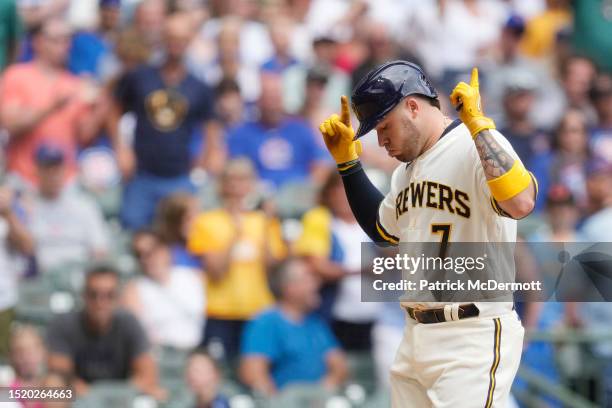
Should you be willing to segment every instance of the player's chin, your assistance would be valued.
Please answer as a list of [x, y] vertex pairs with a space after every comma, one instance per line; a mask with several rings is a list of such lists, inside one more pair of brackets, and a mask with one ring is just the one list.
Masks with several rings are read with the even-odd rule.
[[398, 152], [393, 153], [389, 152], [389, 156], [401, 162], [407, 163], [408, 162], [412, 161], [412, 158], [406, 156], [408, 156], [408, 155]]

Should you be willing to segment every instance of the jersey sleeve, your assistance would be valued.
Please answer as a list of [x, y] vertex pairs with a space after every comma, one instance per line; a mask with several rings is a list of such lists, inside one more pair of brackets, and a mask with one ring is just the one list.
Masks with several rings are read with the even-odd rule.
[[384, 240], [394, 245], [398, 244], [400, 240], [400, 233], [397, 222], [395, 201], [397, 196], [395, 186], [399, 168], [393, 173], [391, 180], [391, 188], [384, 198], [379, 207], [376, 222], [376, 227], [379, 234]]
[[399, 243], [399, 238], [400, 234], [395, 215], [396, 209], [394, 196], [390, 191], [381, 203], [378, 209], [378, 214], [376, 222], [376, 227], [380, 236], [388, 242], [395, 245]]
[[[480, 158], [476, 151], [477, 159], [475, 162], [475, 172], [480, 190], [484, 196], [484, 200], [489, 201], [494, 212], [501, 216], [511, 218], [513, 218], [503, 210], [495, 199], [491, 194]], [[494, 138], [505, 151], [515, 160], [522, 162], [520, 158], [510, 143], [500, 132], [495, 129], [490, 129], [489, 131]], [[529, 173], [536, 187], [536, 199], [538, 191], [537, 181], [532, 173], [530, 171]]]

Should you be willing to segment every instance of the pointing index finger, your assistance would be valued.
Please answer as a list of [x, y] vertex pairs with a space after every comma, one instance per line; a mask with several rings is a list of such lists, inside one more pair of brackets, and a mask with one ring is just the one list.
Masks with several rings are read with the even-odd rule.
[[350, 127], [350, 111], [347, 97], [343, 94], [341, 97], [341, 122]]
[[470, 85], [471, 86], [477, 89], [479, 88], [479, 79], [478, 70], [475, 66], [472, 70], [471, 76]]

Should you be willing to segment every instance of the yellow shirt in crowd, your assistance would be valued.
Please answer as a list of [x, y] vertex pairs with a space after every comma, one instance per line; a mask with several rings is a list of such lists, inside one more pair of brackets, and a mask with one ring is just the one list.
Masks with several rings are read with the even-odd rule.
[[572, 21], [572, 17], [569, 11], [565, 10], [548, 10], [530, 20], [527, 25], [521, 44], [521, 48], [524, 54], [530, 57], [539, 58], [547, 56], [551, 54], [555, 44], [557, 34], [561, 29], [570, 25]]
[[294, 242], [293, 250], [296, 255], [305, 256], [312, 256], [328, 258], [331, 252], [331, 230], [332, 214], [328, 209], [322, 206], [318, 206], [305, 213], [302, 220], [302, 226], [303, 228], [301, 236]]
[[198, 255], [223, 252], [233, 246], [228, 272], [220, 280], [214, 281], [207, 279], [207, 314], [210, 318], [245, 320], [272, 304], [274, 299], [268, 285], [268, 277], [265, 265], [265, 245], [269, 244], [271, 255], [279, 260], [286, 255], [286, 248], [282, 239], [280, 225], [277, 220], [269, 220], [260, 210], [242, 213], [242, 232], [236, 239], [236, 227], [230, 214], [222, 209], [202, 213], [196, 218], [188, 242], [188, 247], [191, 252]]

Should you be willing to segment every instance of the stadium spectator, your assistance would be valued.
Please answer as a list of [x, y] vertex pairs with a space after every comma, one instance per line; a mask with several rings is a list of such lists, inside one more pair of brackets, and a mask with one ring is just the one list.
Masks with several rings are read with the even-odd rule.
[[202, 351], [195, 351], [190, 356], [187, 363], [185, 374], [186, 382], [190, 390], [195, 396], [196, 400], [196, 404], [194, 408], [230, 408], [228, 399], [220, 392], [221, 378], [221, 374], [214, 360], [206, 353]]
[[532, 160], [535, 156], [547, 153], [549, 149], [549, 143], [548, 136], [536, 127], [532, 120], [532, 114], [534, 107], [536, 95], [537, 79], [527, 71], [506, 71], [505, 88], [504, 95], [502, 100], [504, 112], [504, 117], [501, 123], [500, 130], [512, 145], [522, 161], [531, 167]]
[[[262, 24], [258, 22], [245, 22], [236, 17], [228, 16], [217, 21], [211, 20], [204, 25], [202, 32], [206, 37], [199, 36], [190, 48], [189, 60], [191, 71], [210, 86], [215, 87], [224, 79], [229, 79], [238, 83], [244, 101], [249, 104], [256, 101], [260, 93], [259, 68], [263, 60], [257, 63], [246, 60], [242, 58], [243, 47], [246, 41], [252, 41], [247, 37], [243, 37], [244, 30], [251, 31], [244, 26], [252, 27], [256, 33]], [[261, 37], [262, 43], [254, 48], [260, 51], [261, 45], [268, 44], [267, 32], [263, 31], [265, 37]], [[210, 38], [214, 39], [214, 44], [207, 44]], [[213, 31], [208, 32], [214, 22], [215, 26]]]
[[[151, 62], [158, 62], [163, 59], [164, 49], [164, 45], [165, 29], [168, 22], [168, 2], [164, 0], [143, 0], [138, 3], [134, 12], [132, 23], [132, 27], [139, 37], [143, 38], [147, 46], [151, 51]], [[187, 24], [191, 25], [192, 21], [189, 21]]]
[[271, 395], [291, 384], [300, 383], [319, 383], [332, 391], [343, 383], [347, 375], [347, 367], [345, 358], [328, 326], [315, 314], [310, 313], [318, 307], [318, 280], [305, 262], [294, 259], [281, 264], [271, 282], [279, 299], [277, 306], [263, 312], [252, 320], [246, 327], [243, 338], [241, 362], [239, 372], [241, 380], [251, 388], [266, 395]]
[[[588, 147], [588, 136], [586, 120], [582, 112], [575, 109], [569, 109], [565, 113], [552, 139], [550, 152], [536, 156], [532, 162], [532, 168], [537, 180], [541, 191], [547, 191], [554, 184], [562, 184], [569, 188], [580, 209], [585, 208], [587, 199], [585, 187], [586, 177], [586, 166], [590, 158], [590, 153]], [[541, 199], [536, 205], [536, 209], [541, 209], [544, 203]]]
[[35, 1], [21, 0], [18, 2], [19, 12], [29, 32], [34, 27], [43, 23], [47, 20], [58, 18], [65, 19], [71, 0], [51, 0]]
[[143, 275], [131, 280], [125, 287], [122, 294], [123, 306], [139, 319], [152, 344], [181, 349], [191, 349], [199, 344], [204, 325], [205, 295], [203, 277], [199, 270], [183, 266], [173, 266], [170, 247], [162, 240], [161, 236], [153, 232], [136, 232], [133, 238], [133, 251]]
[[279, 74], [288, 68], [299, 63], [299, 61], [292, 55], [290, 47], [292, 36], [292, 21], [287, 16], [279, 16], [275, 20], [270, 21], [268, 29], [270, 34], [270, 39], [274, 48], [274, 52], [273, 56], [262, 64], [261, 70], [265, 72], [270, 72]]
[[48, 365], [49, 369], [71, 377], [73, 390], [80, 396], [87, 393], [91, 384], [98, 380], [129, 380], [134, 386], [158, 399], [164, 399], [168, 393], [158, 385], [156, 364], [150, 353], [150, 344], [142, 327], [135, 317], [129, 313], [118, 309], [119, 275], [113, 268], [105, 266], [91, 268], [87, 275], [84, 291], [84, 309], [57, 316], [48, 327], [46, 340], [49, 352]]
[[588, 96], [596, 76], [596, 69], [592, 61], [587, 58], [576, 55], [572, 55], [562, 62], [560, 70], [561, 83], [565, 94], [566, 104], [568, 108], [578, 109], [584, 114], [589, 126], [594, 125], [597, 119], [596, 113]]
[[275, 190], [290, 182], [304, 182], [310, 179], [320, 182], [328, 170], [327, 156], [321, 147], [315, 140], [316, 136], [308, 125], [301, 120], [287, 117], [283, 111], [282, 98], [282, 84], [280, 76], [273, 74], [262, 74], [262, 92], [259, 101], [260, 116], [258, 122], [246, 122], [230, 131], [227, 140], [230, 157], [246, 157], [253, 162], [259, 176], [269, 190]]
[[321, 205], [307, 212], [304, 217], [302, 235], [295, 244], [295, 253], [307, 257], [312, 269], [324, 283], [321, 291], [322, 305], [321, 312], [323, 317], [332, 320], [332, 328], [343, 349], [351, 351], [366, 351], [371, 349], [371, 330], [379, 310], [378, 303], [361, 303], [361, 243], [370, 241], [353, 216], [345, 194], [341, 178], [337, 172], [332, 172], [321, 189], [320, 198]]
[[219, 343], [223, 346], [225, 355], [230, 360], [239, 353], [240, 338], [245, 322], [259, 312], [273, 303], [273, 297], [268, 286], [268, 270], [285, 255], [286, 249], [281, 236], [280, 225], [272, 215], [262, 211], [250, 209], [248, 201], [254, 191], [256, 180], [252, 165], [246, 160], [233, 160], [228, 163], [220, 181], [220, 193], [222, 204], [220, 208], [202, 213], [195, 219], [188, 243], [188, 247], [191, 252], [202, 257], [207, 277], [207, 321], [203, 344]]
[[570, 190], [565, 186], [560, 184], [550, 186], [546, 196], [545, 209], [546, 225], [539, 229], [529, 237], [529, 241], [534, 242], [571, 242], [582, 241], [583, 237], [577, 232], [577, 227], [580, 216], [580, 211]]
[[186, 193], [175, 193], [163, 199], [158, 206], [154, 227], [162, 240], [169, 245], [171, 251], [172, 261], [173, 265], [198, 269], [202, 269], [201, 259], [195, 256], [187, 250], [187, 240], [194, 220], [198, 213], [199, 207], [199, 203], [195, 197]]
[[[183, 15], [173, 15], [166, 20], [164, 33], [166, 57], [162, 65], [145, 65], [127, 73], [121, 78], [117, 86], [110, 124], [111, 139], [126, 181], [121, 211], [122, 222], [127, 229], [135, 230], [151, 224], [157, 204], [164, 197], [177, 191], [194, 191], [189, 175], [192, 165], [190, 147], [196, 128], [200, 126], [203, 136], [212, 139], [218, 132], [211, 118], [213, 113], [212, 96], [210, 89], [187, 72], [183, 59], [192, 34], [191, 19]], [[119, 136], [119, 119], [124, 112], [134, 112], [136, 123], [133, 147]], [[204, 152], [198, 160], [200, 165], [207, 161]], [[210, 142], [206, 154], [212, 150]]]
[[589, 216], [585, 219], [581, 229], [586, 239], [590, 242], [612, 242], [612, 164], [604, 159], [599, 158], [595, 158], [587, 165], [587, 181], [586, 185], [589, 199]]
[[74, 176], [76, 169], [76, 153], [79, 144], [88, 144], [98, 133], [104, 119], [105, 110], [100, 110], [96, 102], [98, 92], [94, 86], [75, 77], [66, 70], [65, 66], [70, 46], [71, 33], [67, 24], [60, 19], [50, 19], [44, 21], [40, 27], [32, 33], [34, 50], [37, 54], [32, 62], [13, 65], [4, 72], [0, 94], [0, 121], [8, 132], [10, 137], [7, 149], [7, 162], [9, 170], [16, 173], [27, 181], [36, 184], [37, 180], [33, 156], [38, 145], [46, 141], [52, 141], [56, 144], [62, 145], [66, 152], [66, 177]]
[[[325, 108], [336, 110], [340, 97], [349, 93], [351, 88], [350, 76], [336, 65], [339, 56], [342, 39], [340, 35], [332, 32], [323, 33], [314, 38], [313, 43], [313, 52], [314, 58], [310, 65], [326, 69], [329, 73], [323, 101]], [[303, 82], [300, 86], [303, 87]]]
[[[42, 386], [42, 382], [46, 367], [45, 368], [46, 351], [43, 339], [36, 328], [26, 325], [20, 325], [14, 327], [11, 332], [10, 339], [10, 348], [9, 361], [14, 372], [15, 377], [9, 387], [13, 389], [22, 388], [37, 388]], [[21, 401], [23, 408], [41, 408], [42, 405], [38, 402], [26, 401]]]
[[37, 165], [38, 177], [40, 181], [38, 191], [29, 201], [27, 208], [27, 225], [34, 239], [36, 260], [38, 269], [43, 272], [72, 263], [80, 263], [103, 258], [108, 254], [109, 241], [108, 232], [100, 210], [90, 199], [77, 191], [66, 186], [64, 174], [67, 166], [64, 152], [59, 147], [49, 144], [43, 144], [37, 150], [35, 156]]
[[501, 32], [494, 59], [491, 63], [483, 66], [487, 80], [486, 86], [481, 90], [486, 93], [483, 99], [489, 113], [496, 123], [503, 123], [503, 105], [502, 100], [507, 84], [507, 78], [517, 72], [533, 77], [535, 85], [534, 92], [535, 100], [529, 118], [538, 128], [551, 129], [558, 121], [564, 108], [563, 92], [556, 79], [551, 77], [550, 73], [545, 67], [522, 54], [519, 46], [525, 30], [525, 22], [523, 18], [513, 13], [507, 20]]
[[237, 82], [227, 78], [220, 81], [215, 90], [215, 98], [216, 107], [215, 111], [218, 118], [226, 130], [238, 125], [244, 121], [248, 114], [243, 100], [240, 93], [240, 88]]
[[127, 29], [120, 32], [117, 37], [112, 54], [105, 60], [103, 69], [101, 75], [103, 82], [109, 82], [109, 89], [114, 89], [116, 85], [116, 81], [122, 77], [122, 75], [130, 71], [134, 70], [141, 65], [147, 63], [151, 57], [151, 50], [144, 40], [135, 30]]
[[18, 300], [18, 288], [20, 279], [26, 271], [27, 266], [25, 262], [25, 258], [33, 255], [34, 245], [32, 238], [21, 218], [24, 216], [23, 210], [17, 200], [12, 188], [5, 184], [0, 186], [0, 270], [3, 276], [0, 280], [0, 356], [6, 356], [8, 349], [10, 327], [14, 317], [14, 309]]
[[473, 66], [482, 64], [488, 57], [499, 36], [505, 17], [503, 4], [496, 2], [492, 2], [472, 0], [448, 0], [431, 3], [423, 7], [419, 6], [415, 13], [413, 24], [413, 40], [417, 45], [416, 52], [426, 67], [429, 75], [434, 78], [440, 78], [439, 82], [442, 92], [450, 93], [455, 84], [466, 77]]
[[354, 88], [358, 81], [371, 70], [384, 62], [395, 59], [398, 54], [395, 44], [390, 36], [389, 27], [382, 23], [371, 23], [366, 29], [366, 43], [367, 51], [366, 58], [351, 74], [351, 88]]
[[104, 65], [108, 63], [113, 47], [116, 42], [119, 29], [121, 0], [98, 0], [99, 7], [98, 14], [99, 20], [97, 28], [93, 30], [80, 30], [73, 35], [71, 48], [68, 63], [68, 67], [71, 72], [78, 75], [89, 75], [99, 80], [104, 78]]
[[[273, 55], [273, 48], [267, 27], [258, 19], [259, 6], [255, 2], [241, 1], [235, 2], [221, 2], [218, 8], [211, 4], [212, 15], [217, 16], [205, 22], [198, 37], [206, 42], [213, 41], [212, 46], [213, 50], [212, 55], [213, 59], [226, 53], [219, 48], [229, 45], [226, 41], [231, 39], [232, 47], [237, 61], [246, 67], [257, 69]], [[224, 39], [219, 38], [224, 30], [229, 36]], [[253, 97], [257, 98], [256, 93]]]
[[612, 163], [612, 75], [600, 75], [596, 80], [591, 91], [591, 97], [594, 106], [597, 112], [598, 119], [597, 124], [591, 131], [591, 149], [599, 156]]
[[22, 32], [21, 19], [18, 12], [16, 4], [16, 0], [5, 0], [0, 6], [0, 21], [3, 21], [3, 25], [0, 33], [0, 72], [2, 72], [7, 65], [11, 63], [16, 59]]
[[378, 384], [386, 389], [390, 389], [390, 377], [389, 368], [392, 365], [395, 355], [403, 336], [406, 317], [404, 309], [394, 302], [385, 302], [382, 306], [377, 320], [372, 330], [373, 355], [376, 373], [376, 377]]
[[[307, 71], [305, 87], [305, 92], [302, 105], [298, 113], [302, 117], [307, 121], [314, 133], [318, 131], [318, 127], [323, 120], [334, 112], [325, 107], [323, 103], [323, 98], [326, 85], [328, 81], [330, 72], [323, 68], [313, 67]], [[324, 143], [321, 137], [318, 140], [320, 144]]]
[[346, 70], [339, 66], [339, 61], [341, 56], [342, 36], [333, 30], [318, 33], [312, 40], [313, 56], [307, 65], [300, 64], [287, 68], [283, 73], [283, 99], [286, 111], [292, 113], [298, 112], [304, 101], [308, 71], [314, 68], [322, 70], [327, 72], [327, 78], [321, 102], [322, 108], [332, 111], [336, 111], [340, 97], [351, 92], [351, 79]]

